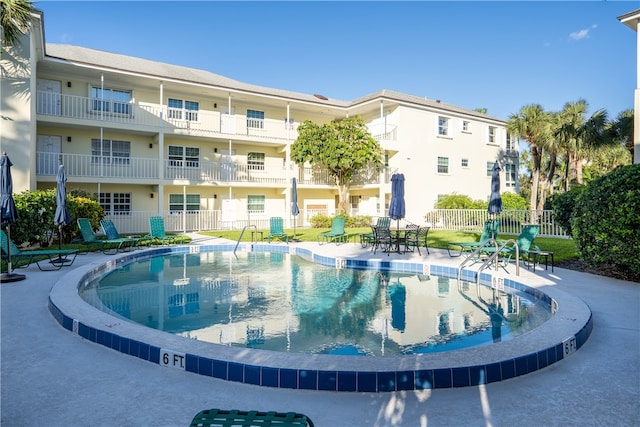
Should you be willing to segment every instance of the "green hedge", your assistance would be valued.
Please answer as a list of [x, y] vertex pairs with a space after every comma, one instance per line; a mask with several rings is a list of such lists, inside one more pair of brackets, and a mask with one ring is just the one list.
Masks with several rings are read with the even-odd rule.
[[640, 163], [619, 168], [590, 183], [576, 199], [571, 227], [576, 246], [581, 255], [581, 259], [593, 267], [610, 269], [617, 277], [640, 282]]

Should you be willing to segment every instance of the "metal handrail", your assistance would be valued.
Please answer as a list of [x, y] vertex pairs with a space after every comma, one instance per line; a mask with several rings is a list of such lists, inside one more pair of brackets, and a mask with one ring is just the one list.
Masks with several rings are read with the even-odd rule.
[[480, 252], [486, 247], [491, 244], [495, 246], [496, 252], [498, 248], [498, 242], [494, 239], [487, 239], [471, 253], [462, 261], [458, 268], [458, 272], [457, 279], [459, 284], [461, 280], [461, 273], [463, 268], [470, 260], [475, 261], [475, 256], [479, 255]]
[[248, 226], [244, 226], [241, 232], [233, 252], [235, 256], [235, 253], [236, 251], [242, 238], [245, 231], [248, 227], [253, 227], [256, 231], [257, 233], [257, 229], [256, 225], [246, 225]]
[[516, 255], [516, 275], [520, 276], [519, 275], [519, 247], [515, 239], [509, 239], [502, 244], [498, 249], [485, 260], [478, 270], [477, 275], [477, 285], [481, 284], [480, 283], [480, 275], [481, 271], [487, 267], [494, 259], [496, 262], [496, 271], [498, 268], [498, 258], [501, 251], [511, 242], [515, 243]]

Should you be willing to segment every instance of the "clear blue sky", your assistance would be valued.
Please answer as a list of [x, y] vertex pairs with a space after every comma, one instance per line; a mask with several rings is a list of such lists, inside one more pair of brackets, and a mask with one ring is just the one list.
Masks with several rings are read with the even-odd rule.
[[351, 100], [384, 89], [436, 99], [468, 109], [486, 108], [490, 115], [505, 119], [525, 105], [537, 102], [550, 111], [559, 111], [566, 102], [584, 99], [589, 103], [590, 113], [605, 108], [612, 119], [624, 110], [633, 108], [633, 95], [636, 84], [636, 33], [619, 22], [617, 17], [640, 7], [639, 1], [503, 1], [343, 2], [107, 1], [66, 1], [45, 0], [33, 2], [44, 14], [46, 43], [70, 44], [205, 70], [247, 83], [346, 100]]

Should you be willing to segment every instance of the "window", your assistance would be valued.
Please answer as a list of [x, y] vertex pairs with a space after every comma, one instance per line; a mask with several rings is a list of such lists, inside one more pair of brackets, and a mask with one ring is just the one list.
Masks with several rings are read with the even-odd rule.
[[199, 147], [168, 146], [168, 152], [169, 166], [191, 168], [199, 168]]
[[438, 119], [438, 135], [443, 136], [448, 136], [449, 134], [449, 120], [448, 118], [443, 116], [439, 116]]
[[98, 163], [118, 165], [130, 165], [130, 142], [126, 141], [92, 139], [91, 141], [92, 163]]
[[178, 99], [168, 98], [168, 118], [173, 119], [181, 120], [192, 121], [197, 121], [198, 119], [199, 103], [194, 101], [185, 101]]
[[497, 135], [497, 128], [493, 126], [489, 126], [488, 129], [488, 143], [491, 144], [496, 144], [497, 142], [497, 138], [496, 133]]
[[487, 161], [486, 166], [486, 176], [491, 177], [493, 173], [493, 167], [495, 163], [495, 161]]
[[507, 133], [506, 142], [506, 147], [505, 147], [507, 152], [512, 151], [517, 151], [517, 141], [514, 137]]
[[445, 157], [438, 157], [437, 160], [437, 173], [444, 174], [448, 174], [449, 172], [449, 158]]
[[461, 160], [461, 167], [466, 168], [468, 168], [469, 164], [469, 160], [464, 158], [462, 159]]
[[285, 129], [293, 130], [294, 128], [294, 118], [285, 118], [284, 121], [285, 125]]
[[[169, 194], [169, 209], [171, 213], [185, 212], [185, 202], [183, 194]], [[186, 194], [186, 211], [196, 211], [200, 210], [200, 194]]]
[[265, 213], [265, 195], [248, 195], [247, 202], [247, 208], [248, 212], [253, 213]]
[[99, 203], [106, 215], [131, 215], [131, 193], [99, 193]]
[[91, 87], [92, 105], [92, 110], [118, 114], [129, 115], [130, 113], [130, 105], [132, 98], [132, 92], [98, 87]]
[[516, 187], [517, 173], [517, 172], [515, 164], [506, 163], [504, 166], [505, 172], [505, 187]]
[[466, 120], [463, 120], [462, 123], [462, 131], [465, 132], [470, 132], [471, 130], [471, 125], [470, 121]]
[[258, 170], [265, 171], [265, 153], [250, 152], [247, 156], [247, 162], [249, 170]]
[[247, 110], [247, 128], [251, 128], [264, 129], [264, 112], [255, 110]]

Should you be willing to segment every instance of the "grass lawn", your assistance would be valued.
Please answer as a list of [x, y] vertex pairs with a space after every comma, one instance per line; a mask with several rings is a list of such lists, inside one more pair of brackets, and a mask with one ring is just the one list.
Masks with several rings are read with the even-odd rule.
[[[556, 262], [567, 260], [579, 259], [575, 243], [572, 239], [549, 238], [545, 237], [537, 237], [533, 242], [543, 250], [554, 252], [554, 257]], [[434, 230], [430, 230], [428, 236], [429, 247], [434, 248], [447, 249], [447, 242], [454, 242], [477, 241], [480, 237], [481, 233]], [[328, 229], [318, 228], [296, 228], [296, 238], [302, 241], [306, 241], [317, 242], [319, 233], [328, 231]], [[240, 237], [241, 230], [232, 230], [228, 231], [208, 231], [199, 233], [209, 236], [225, 238], [236, 241]], [[351, 228], [346, 230], [347, 234], [357, 236], [358, 234], [371, 232], [371, 228]], [[251, 240], [251, 230], [246, 230], [242, 238], [243, 243]], [[285, 232], [289, 235], [289, 239], [293, 239], [293, 229], [285, 229]], [[499, 237], [503, 239], [511, 238], [517, 236], [510, 236], [502, 233]], [[264, 232], [265, 240], [269, 230], [260, 230]]]

